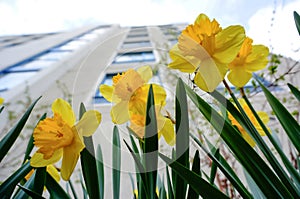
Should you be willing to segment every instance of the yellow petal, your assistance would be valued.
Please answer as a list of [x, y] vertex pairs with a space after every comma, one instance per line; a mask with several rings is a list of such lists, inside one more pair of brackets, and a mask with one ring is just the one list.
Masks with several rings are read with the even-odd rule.
[[4, 99], [0, 97], [0, 105], [3, 104], [4, 100]]
[[78, 134], [75, 134], [74, 139], [71, 145], [68, 146], [63, 149], [63, 155], [62, 162], [61, 173], [62, 179], [66, 180], [65, 181], [69, 180], [70, 177], [77, 163], [80, 153], [84, 148], [85, 147]]
[[247, 57], [246, 64], [246, 69], [250, 72], [254, 72], [265, 68], [268, 63], [268, 60], [269, 50], [266, 46], [260, 45], [254, 45], [253, 47], [252, 45], [252, 50], [251, 54]]
[[229, 72], [228, 76], [228, 80], [235, 86], [239, 88], [240, 88], [246, 85], [249, 80], [251, 79], [252, 75], [251, 73], [246, 71], [242, 68], [235, 67]]
[[102, 84], [101, 86], [100, 84], [99, 90], [102, 95], [107, 101], [112, 102], [113, 102], [113, 93], [114, 89], [113, 86], [109, 86], [109, 85]]
[[167, 143], [168, 144], [171, 146], [173, 146], [175, 143], [176, 139], [176, 135], [174, 129], [174, 125], [170, 119], [164, 118], [163, 128], [159, 130], [159, 136], [162, 135]]
[[61, 159], [63, 152], [63, 150], [61, 149], [57, 149], [53, 154], [51, 158], [47, 159], [47, 160], [43, 158], [45, 156], [42, 153], [36, 152], [32, 157], [30, 160], [30, 163], [32, 167], [45, 167], [45, 166], [53, 164], [57, 162]]
[[141, 77], [144, 81], [146, 83], [151, 79], [153, 75], [152, 70], [153, 69], [149, 66], [141, 66], [143, 67], [139, 67], [136, 71], [139, 73]]
[[46, 170], [58, 183], [60, 180], [60, 176], [56, 168], [52, 165], [48, 165], [46, 169]]
[[196, 57], [184, 55], [178, 48], [178, 45], [175, 45], [170, 51], [169, 53], [172, 60], [172, 61], [168, 66], [169, 68], [176, 69], [180, 70], [182, 72], [189, 73], [193, 73], [199, 65], [200, 64], [200, 60], [195, 58]]
[[[213, 59], [205, 59], [201, 64], [195, 76], [194, 81], [197, 86], [201, 89], [207, 92], [211, 92], [215, 90], [216, 88], [224, 78], [226, 71], [226, 67], [225, 65], [223, 66], [219, 65], [219, 68], [216, 64]], [[220, 68], [223, 68], [221, 72]]]
[[78, 132], [83, 136], [90, 136], [95, 132], [99, 125], [101, 121], [101, 115], [98, 111], [92, 110], [90, 110], [85, 112], [80, 120], [75, 126]]
[[243, 27], [241, 26], [229, 26], [217, 34], [215, 38], [215, 52], [213, 56], [218, 62], [226, 64], [230, 63], [235, 58], [239, 51], [244, 40], [245, 36], [245, 31]]
[[72, 109], [72, 108], [69, 103], [62, 99], [59, 98], [55, 100], [52, 105], [52, 111], [55, 113], [59, 114], [62, 118], [69, 126], [73, 126], [76, 120], [75, 115]]
[[128, 105], [128, 101], [121, 101], [112, 107], [111, 111], [111, 115], [112, 121], [116, 124], [122, 124], [128, 121], [129, 119]]
[[116, 95], [123, 100], [129, 100], [132, 95], [135, 91], [137, 89], [142, 86], [145, 82], [142, 78], [139, 73], [132, 69], [131, 69], [127, 71], [120, 80], [116, 83], [114, 93]]

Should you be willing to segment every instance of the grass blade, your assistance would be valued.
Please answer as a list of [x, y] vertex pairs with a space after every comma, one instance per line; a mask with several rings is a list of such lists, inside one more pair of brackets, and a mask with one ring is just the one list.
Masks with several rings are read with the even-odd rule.
[[171, 181], [169, 172], [168, 167], [166, 167], [166, 171], [167, 181], [168, 195], [168, 199], [174, 199], [174, 194]]
[[159, 153], [159, 155], [170, 167], [174, 169], [177, 174], [193, 188], [196, 192], [196, 193], [204, 198], [217, 198], [221, 199], [224, 198], [229, 198], [219, 190], [213, 186], [208, 183], [208, 182], [204, 180], [197, 174], [182, 165], [176, 161], [174, 161], [170, 159], [162, 154]]
[[102, 145], [98, 144], [96, 154], [96, 158], [97, 156], [96, 160], [98, 161], [96, 161], [98, 176], [99, 188], [100, 194], [99, 192], [100, 196], [100, 199], [103, 199], [104, 197], [104, 182], [105, 184], [104, 177], [104, 173], [103, 158], [101, 146]]
[[299, 36], [300, 34], [300, 18], [299, 14], [295, 11], [294, 12], [294, 18], [297, 30], [298, 30]]
[[45, 184], [47, 189], [49, 193], [51, 198], [59, 198], [70, 199], [70, 197], [64, 190], [56, 181], [48, 172], [46, 175], [46, 182]]
[[21, 189], [22, 190], [29, 196], [35, 199], [46, 199], [41, 195], [39, 194], [34, 191], [29, 189], [24, 186], [20, 185], [18, 185]]
[[41, 97], [40, 97], [32, 103], [22, 117], [18, 122], [6, 135], [0, 142], [0, 163], [4, 157], [12, 146], [18, 137], [26, 123], [26, 122], [30, 115], [34, 107], [37, 102]]
[[259, 84], [261, 87], [271, 107], [288, 136], [295, 147], [297, 150], [299, 154], [300, 152], [300, 144], [299, 140], [300, 136], [300, 127], [298, 123], [295, 119], [288, 111], [272, 93], [257, 79], [256, 79]]
[[[201, 177], [200, 160], [200, 155], [198, 150], [196, 150], [193, 160], [192, 171], [197, 174]], [[194, 189], [190, 186], [188, 192], [188, 194], [187, 199], [195, 199], [199, 198], [199, 196]]]
[[74, 199], [78, 199], [78, 197], [76, 193], [75, 189], [71, 180], [69, 180], [68, 183], [71, 189], [73, 196]]
[[33, 169], [31, 166], [29, 160], [28, 162], [24, 164], [16, 171], [6, 180], [0, 185], [0, 196], [3, 198], [10, 198], [17, 184]]
[[117, 127], [118, 126], [114, 126], [113, 133], [113, 150], [112, 148], [113, 153], [112, 157], [113, 161], [112, 163], [113, 169], [112, 167], [113, 185], [113, 197], [114, 199], [118, 199], [120, 196], [120, 177], [121, 159], [121, 153], [120, 144], [119, 131]]
[[[300, 103], [300, 92], [297, 88], [292, 85], [288, 83], [289, 84], [287, 84], [291, 91], [297, 99]], [[299, 22], [300, 24], [300, 21]]]
[[[189, 168], [189, 123], [188, 114], [187, 99], [186, 92], [184, 88], [184, 85], [181, 79], [179, 79], [176, 88], [176, 99], [175, 110], [176, 116], [175, 114], [176, 126], [176, 161], [181, 164], [188, 168]], [[185, 198], [186, 194], [187, 186], [184, 180], [180, 180], [182, 178], [177, 175], [174, 177], [176, 178], [175, 191], [176, 198]]]
[[147, 112], [146, 119], [145, 134], [144, 139], [143, 160], [145, 164], [146, 174], [147, 178], [147, 182], [146, 186], [149, 191], [150, 195], [150, 198], [153, 199], [157, 198], [156, 191], [157, 176], [158, 154], [158, 142], [157, 127], [157, 123], [155, 109], [154, 96], [152, 84], [149, 89], [147, 103], [146, 114]]

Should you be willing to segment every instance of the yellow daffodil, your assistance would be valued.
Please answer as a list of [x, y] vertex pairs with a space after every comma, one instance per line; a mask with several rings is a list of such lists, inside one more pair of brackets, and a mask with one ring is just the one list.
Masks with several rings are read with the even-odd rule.
[[[261, 136], [265, 136], [265, 132], [264, 131], [256, 119], [254, 115], [246, 103], [243, 99], [239, 99], [239, 103], [240, 103], [243, 109], [258, 132]], [[255, 142], [252, 138], [246, 131], [231, 114], [228, 114], [228, 117], [232, 124], [233, 125], [234, 125], [238, 128], [241, 133], [243, 138], [248, 142], [250, 146], [254, 147], [255, 146]], [[267, 113], [266, 112], [258, 111], [257, 113], [258, 115], [265, 125], [269, 122], [269, 117]]]
[[229, 64], [229, 68], [230, 70], [228, 75], [228, 79], [234, 86], [238, 87], [242, 87], [250, 80], [252, 76], [252, 72], [254, 72], [262, 69], [266, 67], [268, 60], [269, 51], [267, 47], [262, 45], [252, 45], [253, 40], [248, 37], [244, 40], [244, 41], [240, 50], [235, 59]]
[[3, 104], [4, 100], [4, 99], [0, 97], [0, 105]]
[[[55, 166], [51, 164], [52, 165], [47, 165], [46, 168], [47, 173], [49, 173], [53, 178], [54, 179], [58, 182], [60, 181], [60, 176], [58, 172], [57, 168], [55, 168]], [[25, 177], [26, 181], [27, 179], [28, 181], [34, 172], [34, 169], [32, 169]]]
[[[132, 126], [136, 132], [141, 138], [145, 134], [143, 133], [145, 124], [146, 106], [150, 84], [146, 83], [152, 78], [152, 70], [150, 66], [144, 66], [135, 70], [131, 69], [121, 74], [119, 74], [113, 77], [113, 86], [105, 85], [100, 85], [100, 91], [104, 98], [113, 103], [115, 103], [111, 110], [112, 121], [117, 124], [122, 124], [130, 120]], [[152, 84], [153, 88], [154, 98], [156, 110], [160, 111], [165, 104], [166, 97], [166, 93], [164, 89], [160, 86], [156, 84]], [[171, 121], [167, 121], [162, 115], [158, 112], [158, 114], [163, 121], [165, 122], [161, 122], [159, 132], [168, 131], [168, 136], [167, 133], [163, 133], [164, 137], [173, 137], [168, 140], [175, 140], [173, 125], [169, 125]]]
[[190, 73], [195, 73], [194, 81], [196, 85], [203, 90], [209, 92], [213, 91], [219, 84], [223, 80], [228, 69], [228, 65], [236, 56], [245, 38], [244, 28], [241, 26], [230, 26], [224, 29], [221, 28], [215, 19], [211, 21], [205, 14], [200, 14], [192, 25], [187, 26], [186, 28], [181, 34], [178, 39], [178, 43], [170, 51], [170, 56], [173, 61], [169, 64], [169, 68], [178, 69], [183, 72]]
[[51, 118], [47, 118], [40, 122], [34, 130], [33, 134], [35, 147], [36, 145], [39, 149], [32, 157], [30, 161], [32, 167], [43, 167], [58, 162], [62, 157], [61, 175], [64, 180], [68, 180], [70, 177], [75, 167], [81, 151], [85, 148], [82, 136], [90, 136], [94, 133], [101, 121], [101, 115], [98, 111], [92, 110], [85, 112], [79, 122], [75, 124], [76, 120], [75, 115], [69, 103], [61, 99], [56, 99], [52, 105], [52, 110], [55, 115]]

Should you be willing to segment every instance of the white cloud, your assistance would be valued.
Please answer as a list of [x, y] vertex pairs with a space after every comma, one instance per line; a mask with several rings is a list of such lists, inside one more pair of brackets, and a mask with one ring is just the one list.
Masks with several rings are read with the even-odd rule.
[[[272, 47], [272, 52], [281, 54], [292, 58], [296, 60], [300, 60], [300, 53], [295, 51], [300, 48], [300, 37], [297, 31], [294, 20], [293, 14], [294, 10], [300, 13], [300, 1], [294, 1], [294, 2], [287, 4], [283, 7], [277, 7], [274, 14], [272, 14], [274, 9], [270, 7], [258, 10], [251, 18], [249, 21], [249, 28], [248, 35], [253, 38], [255, 43], [261, 43], [270, 47]], [[271, 21], [272, 17], [274, 18], [273, 22]]]

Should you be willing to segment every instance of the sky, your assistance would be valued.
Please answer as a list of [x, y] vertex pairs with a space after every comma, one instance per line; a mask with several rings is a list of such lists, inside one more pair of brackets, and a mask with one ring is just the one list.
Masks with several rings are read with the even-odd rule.
[[293, 16], [293, 11], [297, 11], [300, 15], [300, 0], [105, 0], [4, 0], [0, 0], [0, 35], [23, 34], [53, 32], [72, 29], [87, 24], [119, 24], [122, 26], [157, 25], [175, 23], [193, 23], [196, 17], [201, 13], [205, 13], [208, 17], [216, 19], [220, 24], [224, 28], [230, 25], [241, 25], [245, 27], [247, 35], [254, 39], [254, 43], [267, 45], [275, 53], [279, 53], [293, 58], [299, 61], [300, 38], [295, 27]]

